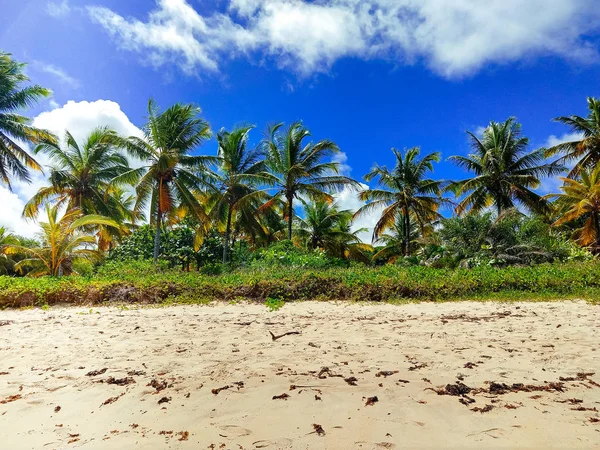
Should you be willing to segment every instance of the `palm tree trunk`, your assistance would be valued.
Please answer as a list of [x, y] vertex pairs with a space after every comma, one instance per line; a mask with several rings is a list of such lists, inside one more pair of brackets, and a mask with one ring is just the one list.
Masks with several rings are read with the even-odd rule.
[[157, 261], [159, 256], [160, 250], [161, 230], [162, 212], [159, 210], [157, 213], [157, 218], [155, 235], [154, 246], [153, 259], [156, 264]]
[[232, 214], [232, 209], [230, 204], [228, 208], [228, 213], [227, 220], [225, 236], [223, 250], [223, 264], [227, 264], [228, 255], [228, 251], [230, 235], [231, 222]]
[[292, 241], [292, 229], [293, 209], [293, 196], [288, 196], [288, 239]]
[[598, 213], [597, 212], [593, 212], [595, 230], [596, 234], [596, 249], [594, 249], [594, 253], [596, 253], [600, 247], [600, 218]]
[[408, 213], [406, 213], [405, 216], [405, 243], [404, 256], [408, 257], [410, 254], [410, 218]]

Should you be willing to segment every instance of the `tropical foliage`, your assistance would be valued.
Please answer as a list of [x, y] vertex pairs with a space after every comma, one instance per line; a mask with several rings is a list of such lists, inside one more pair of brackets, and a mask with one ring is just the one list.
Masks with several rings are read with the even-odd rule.
[[150, 220], [156, 227], [155, 242], [153, 255], [155, 262], [158, 258], [160, 246], [160, 235], [163, 223], [174, 218], [176, 212], [181, 209], [197, 220], [207, 222], [207, 218], [196, 194], [201, 187], [210, 186], [201, 172], [212, 159], [204, 156], [194, 156], [190, 153], [210, 137], [209, 124], [199, 116], [201, 109], [191, 104], [175, 104], [161, 113], [154, 101], [150, 100], [148, 106], [148, 120], [143, 128], [144, 134], [142, 138], [133, 136], [126, 139], [123, 144], [130, 154], [144, 163], [142, 167], [130, 170], [115, 179], [119, 183], [134, 182], [137, 196], [134, 211], [139, 214], [147, 206], [150, 211]]
[[20, 142], [36, 143], [42, 140], [51, 140], [55, 139], [50, 133], [32, 126], [30, 119], [20, 114], [19, 111], [33, 105], [40, 100], [51, 95], [51, 91], [38, 85], [22, 86], [30, 80], [23, 72], [25, 64], [16, 62], [9, 53], [0, 52], [0, 179], [8, 188], [12, 189], [11, 179], [30, 181], [29, 169], [41, 171], [41, 167], [36, 161], [22, 146]]
[[545, 149], [539, 149], [528, 152], [529, 139], [521, 135], [521, 126], [513, 117], [503, 122], [491, 122], [481, 137], [467, 131], [473, 153], [468, 156], [451, 156], [450, 159], [460, 167], [474, 173], [475, 177], [451, 183], [449, 189], [458, 196], [464, 196], [455, 209], [458, 215], [468, 212], [480, 212], [489, 207], [494, 206], [499, 216], [505, 210], [522, 205], [535, 212], [547, 211], [548, 205], [542, 197], [532, 190], [540, 186], [540, 177], [553, 176], [565, 171], [561, 164], [545, 162]]
[[275, 125], [268, 130], [267, 137], [263, 143], [267, 157], [266, 163], [271, 175], [269, 183], [275, 191], [271, 200], [267, 203], [269, 207], [278, 201], [283, 201], [284, 207], [284, 216], [288, 224], [287, 238], [292, 240], [292, 227], [294, 215], [294, 200], [303, 196], [316, 201], [334, 201], [330, 191], [338, 191], [348, 186], [356, 185], [355, 181], [345, 176], [339, 175], [339, 162], [323, 160], [339, 152], [339, 147], [331, 140], [322, 140], [315, 143], [304, 141], [311, 136], [310, 131], [299, 122], [294, 122], [285, 129], [282, 123]]
[[48, 275], [55, 276], [68, 275], [74, 272], [73, 264], [78, 259], [97, 261], [102, 258], [102, 252], [95, 248], [96, 239], [86, 231], [90, 227], [101, 225], [118, 227], [118, 224], [111, 219], [96, 215], [83, 215], [80, 209], [72, 209], [59, 218], [59, 206], [46, 206], [47, 222], [41, 222], [41, 246], [32, 248], [19, 245], [10, 245], [7, 251], [16, 253], [23, 252], [29, 256], [15, 264], [15, 270], [29, 269], [28, 276], [35, 276]]
[[[42, 169], [18, 143], [27, 142], [35, 145], [35, 154], [50, 158], [48, 185], [41, 188], [25, 205], [24, 216], [34, 221], [43, 207], [48, 219], [40, 223], [39, 243], [10, 234], [16, 230], [0, 229], [0, 272], [7, 275], [58, 276], [82, 272], [100, 279], [108, 273], [149, 271], [164, 274], [177, 269], [228, 278], [224, 272], [239, 271], [231, 277], [248, 281], [247, 292], [253, 295], [262, 289], [261, 280], [280, 270], [346, 270], [350, 275], [331, 272], [330, 287], [345, 297], [347, 286], [367, 276], [370, 290], [391, 271], [381, 267], [378, 272], [352, 272], [354, 266], [386, 266], [402, 281], [389, 281], [390, 292], [422, 292], [421, 279], [429, 279], [444, 290], [443, 280], [411, 266], [445, 270], [488, 269], [593, 259], [592, 253], [600, 251], [600, 100], [588, 98], [588, 117], [572, 116], [558, 118], [582, 138], [547, 149], [531, 149], [516, 119], [490, 123], [481, 136], [468, 132], [471, 155], [449, 158], [472, 175], [463, 181], [444, 181], [433, 175], [442, 155], [438, 152], [421, 154], [419, 147], [391, 151], [392, 166], [376, 164], [363, 178], [371, 187], [350, 178], [339, 164], [339, 146], [330, 139], [313, 140], [303, 122], [270, 126], [262, 140], [252, 143], [253, 124], [216, 132], [216, 153], [207, 155], [201, 149], [213, 135], [198, 106], [178, 103], [162, 110], [150, 99], [145, 123], [140, 136], [122, 136], [105, 125], [92, 130], [80, 143], [68, 131], [61, 140], [32, 126], [28, 118], [16, 113], [50, 93], [42, 87], [29, 85], [22, 66], [5, 53], [0, 53], [0, 178], [9, 188], [11, 180], [29, 181], [29, 170]], [[278, 290], [290, 296], [306, 296], [323, 288], [302, 275], [302, 286], [296, 288], [272, 282], [268, 295], [275, 295]], [[543, 196], [537, 191], [544, 178], [562, 174], [574, 163], [559, 193]], [[371, 230], [371, 245], [360, 239]], [[463, 278], [475, 286], [480, 282], [463, 274]], [[355, 208], [342, 207], [349, 198]], [[372, 223], [372, 230], [363, 228], [362, 223]], [[547, 159], [560, 154], [558, 161]]]
[[391, 170], [384, 166], [376, 166], [364, 177], [368, 181], [378, 178], [378, 185], [384, 189], [367, 189], [360, 192], [359, 196], [361, 200], [370, 202], [356, 212], [355, 217], [360, 217], [378, 210], [382, 210], [380, 218], [374, 227], [373, 236], [374, 241], [378, 240], [385, 231], [395, 226], [398, 218], [403, 218], [404, 241], [403, 252], [406, 257], [410, 254], [411, 234], [411, 223], [417, 223], [422, 233], [425, 233], [431, 224], [442, 217], [439, 211], [440, 204], [444, 201], [441, 196], [443, 181], [426, 178], [429, 172], [433, 172], [433, 163], [440, 160], [440, 153], [431, 153], [419, 160], [420, 149], [416, 147], [404, 151], [404, 155], [400, 150], [392, 149], [396, 160], [395, 166]]
[[600, 162], [600, 100], [589, 96], [587, 100], [588, 106], [588, 116], [582, 117], [577, 115], [565, 116], [559, 117], [555, 120], [569, 126], [573, 134], [580, 137], [573, 140], [559, 144], [546, 150], [545, 156], [549, 157], [559, 153], [564, 155], [558, 161], [562, 164], [574, 164], [568, 175], [569, 178], [577, 178], [582, 170], [593, 170]]

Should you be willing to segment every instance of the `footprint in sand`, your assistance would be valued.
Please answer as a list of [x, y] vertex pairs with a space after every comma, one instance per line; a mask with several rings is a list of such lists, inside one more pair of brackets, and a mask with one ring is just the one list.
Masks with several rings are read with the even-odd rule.
[[220, 436], [231, 439], [239, 438], [241, 437], [250, 435], [252, 433], [251, 430], [239, 426], [231, 425], [225, 425], [218, 428], [223, 431], [224, 434], [220, 434]]
[[280, 449], [291, 448], [292, 444], [292, 440], [287, 438], [279, 438], [281, 439], [269, 440], [262, 440], [252, 443], [254, 449], [270, 448], [274, 449], [275, 448]]

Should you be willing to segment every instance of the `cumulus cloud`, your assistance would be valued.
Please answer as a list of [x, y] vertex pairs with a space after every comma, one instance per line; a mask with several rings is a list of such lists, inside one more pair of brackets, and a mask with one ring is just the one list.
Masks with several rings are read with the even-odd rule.
[[[354, 220], [351, 229], [355, 231], [363, 228], [366, 230], [359, 233], [359, 236], [362, 242], [367, 243], [371, 243], [372, 240], [373, 230], [383, 210], [383, 208], [379, 211], [373, 211], [368, 215], [364, 215]], [[358, 192], [354, 188], [346, 187], [340, 192], [334, 195], [335, 201], [339, 209], [352, 211], [353, 213], [366, 204], [366, 203], [358, 198]], [[369, 189], [368, 185], [361, 183], [361, 189]]]
[[557, 136], [553, 135], [549, 136], [546, 142], [545, 147], [550, 148], [566, 142], [572, 142], [582, 140], [584, 136], [582, 133], [566, 133], [561, 136]]
[[88, 14], [107, 31], [122, 48], [150, 55], [149, 62], [158, 65], [175, 62], [186, 72], [192, 73], [200, 69], [217, 72], [223, 60], [245, 54], [261, 61], [268, 57], [277, 65], [303, 75], [326, 71], [340, 58], [382, 59], [401, 64], [410, 64], [421, 60], [436, 72], [450, 78], [472, 74], [489, 64], [505, 63], [543, 55], [552, 55], [578, 61], [598, 61], [598, 51], [588, 37], [598, 31], [600, 12], [595, 5], [595, 0], [489, 0], [485, 2], [474, 2], [470, 0], [319, 0], [315, 1], [287, 0], [229, 0], [227, 11], [201, 15], [185, 0], [157, 0], [157, 6], [146, 19], [126, 18], [105, 7], [88, 7]]
[[[142, 136], [141, 130], [134, 125], [116, 102], [104, 100], [90, 102], [86, 101], [78, 102], [70, 101], [61, 107], [40, 114], [33, 119], [33, 126], [48, 130], [60, 137], [64, 136], [66, 130], [69, 130], [77, 142], [82, 142], [89, 133], [97, 126], [108, 126], [125, 136], [133, 135]], [[0, 185], [0, 203], [3, 209], [0, 215], [0, 224], [9, 228], [14, 232], [31, 238], [38, 230], [37, 224], [22, 219], [22, 213], [25, 203], [42, 187], [47, 185], [47, 178], [50, 161], [44, 154], [36, 155], [36, 159], [44, 168], [45, 173], [31, 172], [31, 183], [26, 183], [19, 181], [13, 181], [13, 192]], [[26, 144], [26, 148], [30, 149]]]
[[70, 12], [70, 8], [68, 0], [63, 0], [59, 2], [50, 1], [47, 3], [46, 10], [49, 15], [53, 17], [58, 18], [66, 16]]

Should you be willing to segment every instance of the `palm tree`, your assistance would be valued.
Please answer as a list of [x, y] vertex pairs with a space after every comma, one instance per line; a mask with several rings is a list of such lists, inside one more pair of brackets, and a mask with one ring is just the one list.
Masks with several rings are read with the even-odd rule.
[[304, 203], [304, 218], [297, 217], [294, 233], [301, 241], [305, 242], [307, 247], [313, 250], [319, 248], [323, 249], [335, 257], [368, 260], [368, 257], [362, 258], [364, 252], [372, 248], [362, 243], [358, 235], [366, 229], [351, 230], [352, 214], [351, 210], [339, 210], [336, 204], [331, 204], [325, 201], [317, 201], [313, 203]]
[[51, 91], [38, 85], [24, 87], [20, 86], [30, 79], [22, 72], [26, 64], [15, 62], [9, 53], [0, 52], [0, 180], [12, 191], [11, 177], [30, 183], [30, 178], [28, 168], [41, 171], [40, 165], [19, 145], [18, 141], [36, 143], [41, 140], [49, 140], [54, 138], [49, 132], [30, 126], [30, 119], [16, 112], [34, 104], [41, 99], [51, 95]]
[[559, 226], [580, 219], [585, 220], [583, 227], [576, 231], [575, 237], [581, 246], [593, 246], [600, 249], [600, 163], [593, 170], [581, 169], [579, 173], [580, 180], [560, 177], [565, 184], [561, 187], [563, 194], [551, 194], [547, 197], [552, 197], [556, 198], [556, 204], [558, 211], [562, 211], [560, 218], [554, 222], [553, 226]]
[[577, 162], [568, 175], [569, 178], [576, 178], [579, 174], [581, 170], [592, 169], [597, 166], [600, 161], [600, 100], [589, 96], [587, 100], [589, 113], [587, 117], [581, 117], [576, 115], [559, 117], [554, 120], [565, 124], [570, 127], [572, 131], [582, 136], [581, 139], [569, 142], [562, 143], [548, 149], [544, 152], [546, 157], [552, 156], [558, 153], [564, 154], [558, 161], [561, 163]]
[[150, 100], [148, 106], [148, 120], [143, 128], [144, 138], [130, 137], [123, 144], [133, 156], [145, 162], [144, 166], [130, 171], [116, 178], [113, 182], [129, 182], [136, 183], [137, 200], [134, 209], [138, 213], [146, 207], [150, 206], [150, 220], [156, 227], [154, 249], [154, 260], [159, 259], [161, 230], [164, 219], [171, 215], [180, 208], [185, 208], [192, 217], [202, 222], [207, 220], [203, 208], [195, 194], [203, 187], [214, 189], [207, 177], [208, 170], [206, 165], [211, 162], [215, 162], [216, 158], [204, 156], [194, 156], [189, 153], [198, 147], [211, 136], [208, 123], [199, 116], [201, 109], [191, 104], [175, 104], [163, 112], [159, 111], [154, 101]]
[[80, 259], [96, 261], [102, 258], [102, 252], [88, 247], [96, 245], [96, 238], [87, 232], [87, 229], [101, 225], [117, 227], [119, 225], [111, 219], [97, 215], [83, 215], [80, 209], [75, 209], [68, 211], [59, 219], [58, 214], [59, 207], [46, 205], [47, 222], [39, 223], [42, 229], [41, 238], [42, 246], [35, 248], [30, 248], [19, 245], [10, 245], [9, 251], [15, 253], [23, 253], [29, 256], [15, 264], [15, 270], [21, 270], [27, 267], [33, 268], [27, 276], [39, 276], [43, 275], [58, 276], [73, 273], [73, 260]]
[[336, 236], [343, 232], [339, 229], [339, 225], [345, 220], [351, 219], [352, 213], [348, 210], [339, 210], [336, 204], [331, 204], [323, 200], [312, 203], [304, 203], [304, 217], [296, 217], [296, 227], [294, 234], [302, 240], [306, 242], [307, 247], [311, 249], [324, 248], [334, 240]]
[[65, 206], [67, 210], [80, 209], [83, 214], [99, 214], [121, 221], [125, 213], [119, 197], [120, 193], [111, 183], [112, 180], [130, 170], [127, 159], [117, 149], [119, 138], [116, 132], [106, 127], [100, 127], [93, 130], [80, 146], [69, 131], [65, 132], [64, 147], [52, 140], [45, 140], [35, 148], [35, 154], [43, 153], [49, 156], [53, 165], [50, 170], [49, 186], [41, 188], [26, 205], [23, 214], [29, 218], [35, 217], [41, 205], [48, 202], [53, 202], [60, 206]]
[[439, 205], [445, 201], [441, 196], [443, 181], [425, 178], [427, 172], [433, 171], [433, 163], [440, 161], [440, 154], [436, 152], [419, 159], [420, 150], [417, 146], [404, 151], [392, 149], [396, 159], [395, 167], [390, 170], [386, 167], [377, 165], [364, 177], [368, 182], [378, 177], [378, 185], [386, 189], [367, 189], [359, 192], [359, 200], [369, 202], [355, 213], [355, 218], [364, 215], [383, 209], [381, 216], [374, 228], [372, 241], [376, 242], [385, 231], [395, 226], [397, 217], [401, 214], [404, 219], [405, 241], [403, 252], [405, 256], [410, 256], [410, 244], [412, 240], [411, 230], [413, 221], [417, 223], [422, 232], [434, 221], [442, 217], [438, 211]]
[[420, 236], [419, 229], [417, 223], [409, 221], [410, 231], [406, 232], [405, 227], [407, 222], [401, 212], [395, 218], [394, 223], [389, 229], [387, 233], [381, 234], [377, 239], [374, 244], [382, 244], [382, 247], [377, 249], [376, 253], [373, 256], [373, 260], [383, 260], [392, 261], [396, 259], [398, 255], [405, 255], [405, 249], [409, 246], [409, 254], [414, 251], [414, 243]]
[[473, 133], [468, 132], [473, 153], [468, 156], [453, 156], [449, 158], [459, 166], [474, 173], [476, 177], [452, 183], [448, 188], [458, 196], [467, 195], [456, 207], [456, 213], [461, 215], [467, 211], [477, 213], [490, 206], [495, 205], [499, 217], [505, 209], [516, 207], [515, 203], [521, 203], [533, 211], [542, 212], [547, 209], [547, 202], [539, 195], [531, 190], [540, 186], [540, 177], [556, 175], [564, 171], [564, 167], [557, 163], [545, 163], [545, 149], [539, 149], [527, 153], [529, 139], [521, 135], [521, 125], [512, 117], [503, 122], [490, 122], [481, 139]]
[[18, 237], [7, 230], [4, 226], [0, 226], [0, 274], [8, 274], [12, 269], [15, 263], [15, 262], [9, 255], [11, 246], [20, 244]]
[[248, 221], [253, 220], [252, 200], [266, 195], [261, 191], [256, 189], [258, 184], [267, 180], [266, 169], [262, 151], [258, 149], [248, 149], [248, 135], [253, 126], [239, 127], [231, 132], [222, 130], [217, 134], [218, 148], [218, 172], [211, 174], [219, 188], [218, 201], [212, 210], [217, 217], [225, 220], [225, 237], [223, 249], [223, 264], [228, 262], [228, 251], [232, 226], [232, 218], [239, 213]]
[[294, 122], [286, 130], [281, 123], [270, 128], [263, 143], [267, 157], [266, 164], [272, 176], [269, 182], [275, 191], [273, 198], [266, 204], [266, 208], [280, 200], [285, 201], [284, 216], [288, 225], [288, 239], [292, 239], [292, 226], [294, 213], [293, 200], [304, 196], [316, 200], [333, 201], [333, 197], [326, 191], [338, 191], [347, 186], [358, 186], [357, 182], [348, 177], [339, 175], [339, 163], [333, 161], [324, 163], [322, 160], [339, 152], [338, 146], [330, 140], [322, 140], [315, 143], [309, 142], [304, 144], [305, 139], [311, 136], [310, 131], [299, 122]]

